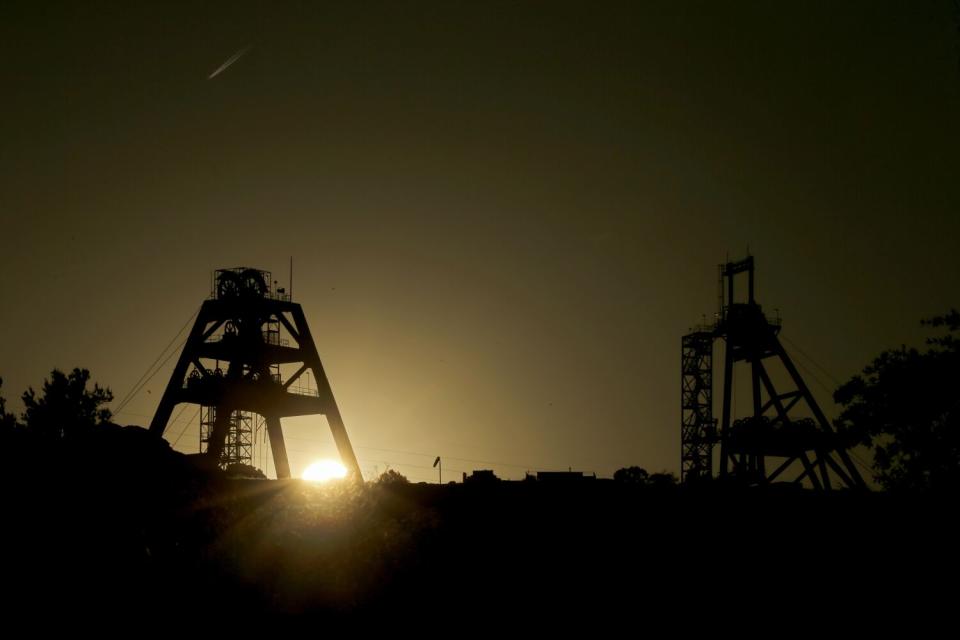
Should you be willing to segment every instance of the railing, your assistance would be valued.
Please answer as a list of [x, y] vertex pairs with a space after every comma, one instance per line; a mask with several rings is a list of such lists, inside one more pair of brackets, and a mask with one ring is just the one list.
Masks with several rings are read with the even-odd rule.
[[292, 394], [304, 396], [319, 397], [319, 392], [317, 389], [301, 386], [291, 386], [286, 388], [286, 391]]
[[774, 309], [772, 313], [764, 313], [760, 304], [740, 303], [735, 303], [724, 306], [720, 313], [716, 315], [718, 327], [727, 321], [732, 317], [741, 320], [746, 318], [754, 321], [758, 318], [762, 318], [767, 324], [775, 328], [779, 328], [783, 325], [779, 309]]
[[288, 347], [290, 343], [289, 339], [280, 337], [278, 332], [268, 331], [263, 331], [262, 333], [265, 343], [284, 347]]
[[[261, 334], [263, 339], [263, 343], [277, 346], [286, 347], [290, 347], [290, 340], [279, 336], [276, 332], [266, 331], [262, 331]], [[237, 334], [220, 333], [212, 336], [206, 341], [209, 343], [215, 343], [222, 342], [226, 340], [233, 340], [237, 339]]]
[[[183, 389], [202, 388], [211, 385], [224, 385], [228, 383], [223, 376], [217, 376], [211, 375], [198, 377], [188, 376], [181, 388]], [[299, 385], [292, 385], [285, 388], [285, 392], [295, 395], [311, 397], [319, 397], [319, 390], [315, 388]], [[270, 381], [277, 386], [282, 386], [282, 380], [279, 374], [271, 374]], [[237, 381], [243, 384], [255, 383], [259, 381], [248, 379]]]

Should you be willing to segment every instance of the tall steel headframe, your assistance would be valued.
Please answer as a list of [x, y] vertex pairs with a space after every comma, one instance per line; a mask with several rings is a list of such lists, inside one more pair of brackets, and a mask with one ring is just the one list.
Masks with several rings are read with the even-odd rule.
[[[694, 480], [710, 473], [713, 443], [720, 443], [719, 476], [758, 486], [784, 481], [809, 485], [816, 489], [828, 490], [838, 487], [861, 489], [866, 487], [847, 450], [847, 445], [834, 430], [779, 339], [781, 324], [779, 317], [767, 316], [755, 297], [755, 268], [753, 256], [720, 265], [720, 309], [714, 326], [691, 333], [683, 341], [683, 384], [682, 467], [685, 480]], [[708, 361], [703, 354], [711, 353], [714, 340], [723, 342], [723, 386], [722, 411], [718, 432], [712, 417], [712, 375]], [[733, 416], [735, 373], [738, 364], [749, 368], [748, 409], [743, 417]], [[737, 289], [734, 284], [746, 278], [746, 292]]]
[[[215, 271], [211, 296], [203, 303], [151, 423], [150, 431], [163, 435], [175, 406], [182, 403], [200, 405], [201, 451], [213, 464], [251, 463], [256, 436], [265, 427], [278, 479], [291, 477], [280, 419], [295, 416], [322, 415], [326, 417], [343, 464], [355, 480], [362, 480], [360, 469], [302, 309], [282, 288], [273, 289], [269, 272], [247, 268], [232, 268]], [[297, 369], [285, 379], [281, 374], [281, 366]]]
[[716, 420], [713, 416], [712, 373], [714, 334], [711, 328], [701, 328], [682, 337], [681, 374], [681, 414], [682, 418], [681, 437], [681, 482], [691, 483], [711, 478], [713, 474], [713, 450], [717, 439]]

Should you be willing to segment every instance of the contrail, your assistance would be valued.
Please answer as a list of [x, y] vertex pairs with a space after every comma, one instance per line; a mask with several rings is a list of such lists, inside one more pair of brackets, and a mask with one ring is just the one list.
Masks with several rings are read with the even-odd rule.
[[247, 53], [252, 47], [252, 45], [248, 45], [237, 52], [227, 60], [219, 67], [208, 76], [208, 80], [212, 79], [221, 73]]

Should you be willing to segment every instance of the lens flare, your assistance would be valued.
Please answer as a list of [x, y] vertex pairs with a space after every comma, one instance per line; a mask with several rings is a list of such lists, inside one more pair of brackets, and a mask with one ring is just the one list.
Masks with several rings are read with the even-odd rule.
[[345, 478], [347, 475], [347, 470], [340, 462], [328, 459], [314, 462], [305, 469], [302, 474], [302, 479], [307, 481], [320, 483]]

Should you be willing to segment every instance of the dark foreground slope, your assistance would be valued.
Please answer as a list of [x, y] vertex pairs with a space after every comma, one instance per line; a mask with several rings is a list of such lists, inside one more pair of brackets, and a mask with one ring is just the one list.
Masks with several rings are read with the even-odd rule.
[[314, 486], [298, 481], [231, 480], [204, 472], [141, 431], [127, 428], [96, 442], [54, 452], [9, 449], [12, 472], [5, 483], [4, 551], [5, 613], [78, 611], [102, 617], [143, 614], [166, 619], [198, 616], [238, 623], [261, 614], [303, 614], [329, 619], [370, 622], [458, 620], [462, 624], [496, 621], [552, 622], [671, 620], [679, 628], [731, 616], [743, 622], [775, 614], [803, 627], [816, 615], [857, 619], [887, 612], [915, 613], [918, 625], [956, 596], [958, 540], [952, 500], [869, 494], [815, 495], [807, 492], [655, 489], [599, 481], [565, 486], [531, 483], [469, 485]]

